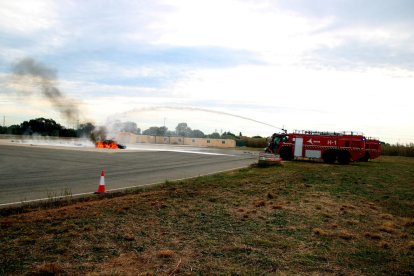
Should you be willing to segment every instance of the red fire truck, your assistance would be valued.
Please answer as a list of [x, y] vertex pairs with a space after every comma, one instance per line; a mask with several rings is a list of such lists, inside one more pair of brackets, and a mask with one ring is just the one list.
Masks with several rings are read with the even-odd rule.
[[363, 161], [368, 161], [369, 159], [373, 159], [377, 158], [381, 155], [382, 151], [381, 147], [381, 143], [378, 139], [374, 138], [367, 138], [365, 142], [365, 156], [360, 160]]
[[[341, 164], [347, 164], [351, 161], [357, 161], [362, 160], [367, 157], [366, 144], [366, 139], [362, 134], [353, 132], [328, 132], [306, 131], [295, 131], [292, 133], [273, 134], [270, 142], [266, 150], [267, 153], [279, 154], [283, 160], [291, 160], [295, 158], [302, 158], [321, 159], [327, 163], [334, 163], [337, 161]], [[368, 159], [378, 157], [378, 149], [374, 155], [369, 152]], [[374, 145], [379, 146], [379, 141], [375, 139]]]

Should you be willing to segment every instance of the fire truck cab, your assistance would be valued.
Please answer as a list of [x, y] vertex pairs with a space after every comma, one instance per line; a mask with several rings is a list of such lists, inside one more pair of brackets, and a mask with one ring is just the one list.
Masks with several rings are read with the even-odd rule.
[[374, 138], [367, 138], [365, 142], [365, 154], [361, 161], [368, 161], [368, 160], [377, 158], [381, 155], [382, 151], [381, 147], [381, 143], [378, 139]]
[[278, 133], [273, 134], [266, 150], [266, 152], [277, 154], [284, 160], [289, 160], [302, 158], [321, 159], [327, 163], [334, 163], [337, 161], [341, 164], [347, 164], [351, 161], [355, 161], [360, 160], [365, 157], [365, 137], [361, 134], [353, 132], [328, 132], [306, 131], [295, 131], [292, 133]]

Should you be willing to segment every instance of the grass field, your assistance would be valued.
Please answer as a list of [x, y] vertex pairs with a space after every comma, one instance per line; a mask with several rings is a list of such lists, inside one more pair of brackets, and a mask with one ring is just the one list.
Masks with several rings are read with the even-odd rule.
[[1, 229], [0, 274], [87, 274], [91, 275], [182, 274], [316, 274], [414, 274], [414, 158], [396, 157], [383, 157], [378, 160], [344, 166], [310, 162], [289, 162], [277, 167], [261, 168], [252, 167], [236, 171], [177, 182], [167, 182], [163, 185], [115, 197], [102, 197], [52, 208], [41, 207], [28, 207], [23, 213], [17, 214], [17, 210], [3, 210], [0, 219]]

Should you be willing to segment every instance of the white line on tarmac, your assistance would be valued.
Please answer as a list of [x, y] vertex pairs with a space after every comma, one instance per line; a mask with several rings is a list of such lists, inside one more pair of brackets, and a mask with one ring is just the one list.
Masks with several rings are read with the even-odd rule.
[[16, 146], [37, 147], [51, 148], [55, 149], [76, 150], [84, 150], [97, 152], [114, 153], [121, 153], [138, 151], [162, 151], [184, 153], [190, 153], [204, 155], [227, 156], [231, 156], [233, 157], [238, 155], [231, 154], [211, 152], [200, 151], [194, 150], [182, 150], [167, 148], [147, 148], [136, 146], [129, 146], [125, 149], [113, 150], [115, 149], [98, 149], [91, 143], [79, 144], [79, 145], [67, 143], [68, 144], [56, 143], [52, 143], [33, 141], [13, 142], [0, 139], [0, 144], [7, 144]]
[[[88, 192], [86, 193], [80, 193], [68, 196], [62, 196], [38, 199], [28, 200], [17, 202], [6, 203], [0, 204], [0, 207], [2, 207], [14, 205], [21, 205], [29, 203], [45, 201], [52, 200], [76, 197], [87, 195], [92, 195], [97, 193], [93, 192]], [[248, 167], [246, 166], [242, 166], [244, 167], [240, 167], [219, 171], [205, 174], [191, 177], [177, 179], [169, 180], [167, 179], [166, 181], [170, 181], [174, 182], [179, 181], [190, 179], [194, 179], [194, 178], [212, 175], [225, 172], [242, 169]], [[106, 192], [112, 192], [122, 190], [126, 190], [135, 188], [139, 188], [148, 186], [159, 185], [165, 183], [165, 181], [162, 182], [157, 182], [126, 187], [106, 190], [108, 191]]]
[[221, 153], [207, 152], [198, 151], [184, 150], [165, 149], [147, 148], [137, 148], [129, 147], [131, 148], [126, 148], [130, 150], [145, 151], [165, 151], [172, 152], [185, 153], [189, 153], [205, 155], [209, 155], [226, 156], [237, 156], [237, 155]]

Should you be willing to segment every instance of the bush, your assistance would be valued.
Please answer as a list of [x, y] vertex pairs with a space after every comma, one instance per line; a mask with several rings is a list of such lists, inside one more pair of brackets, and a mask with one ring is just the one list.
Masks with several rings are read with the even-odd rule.
[[394, 145], [387, 144], [383, 144], [382, 147], [382, 155], [393, 156], [399, 156], [414, 157], [414, 143], [406, 144], [407, 145], [399, 144], [398, 143]]
[[268, 142], [266, 138], [252, 138], [243, 136], [236, 140], [236, 146], [240, 147], [243, 146], [255, 148], [264, 148], [267, 146]]

